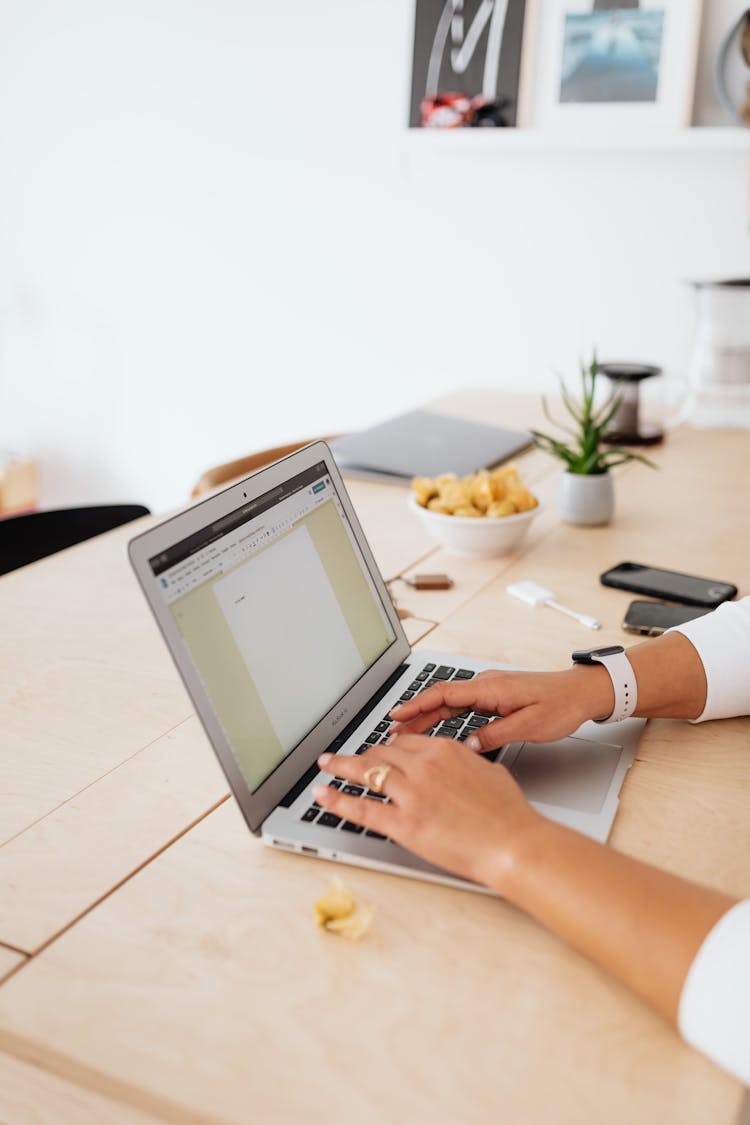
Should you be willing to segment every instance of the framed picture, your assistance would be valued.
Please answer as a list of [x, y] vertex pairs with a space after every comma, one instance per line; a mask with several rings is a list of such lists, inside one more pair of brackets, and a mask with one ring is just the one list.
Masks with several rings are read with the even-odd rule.
[[521, 64], [526, 0], [415, 0], [415, 13], [409, 127], [450, 127], [456, 125], [487, 125], [510, 126], [518, 124], [522, 84]]
[[529, 48], [533, 55], [533, 85], [529, 123], [535, 127], [604, 132], [611, 134], [690, 125], [702, 0], [536, 0], [536, 18]]

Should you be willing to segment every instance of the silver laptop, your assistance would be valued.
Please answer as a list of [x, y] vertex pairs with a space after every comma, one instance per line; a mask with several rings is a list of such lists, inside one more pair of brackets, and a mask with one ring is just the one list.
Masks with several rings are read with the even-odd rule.
[[[131, 563], [249, 827], [271, 847], [483, 891], [427, 863], [391, 841], [341, 821], [314, 805], [311, 786], [322, 779], [315, 761], [324, 749], [347, 755], [363, 753], [388, 735], [390, 708], [439, 679], [469, 679], [484, 669], [509, 667], [452, 653], [410, 648], [328, 446], [318, 441], [135, 537], [128, 546]], [[589, 722], [564, 741], [543, 744], [515, 743], [502, 747], [494, 757], [512, 772], [534, 805], [548, 816], [604, 842], [615, 818], [620, 790], [644, 721], [631, 719], [604, 727]], [[439, 727], [437, 733], [461, 740], [491, 716], [475, 712]]]
[[450, 470], [459, 475], [465, 475], [484, 467], [488, 468], [507, 460], [532, 444], [531, 433], [468, 420], [428, 410], [415, 410], [391, 418], [368, 429], [337, 438], [329, 443], [337, 464], [346, 475], [407, 485], [415, 475], [433, 477]]

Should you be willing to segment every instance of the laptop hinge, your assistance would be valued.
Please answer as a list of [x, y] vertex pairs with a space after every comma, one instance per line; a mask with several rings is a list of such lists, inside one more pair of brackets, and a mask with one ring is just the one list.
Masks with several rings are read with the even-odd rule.
[[[327, 748], [328, 752], [336, 753], [353, 733], [360, 724], [371, 712], [407, 669], [407, 665], [402, 663], [388, 678], [373, 695], [346, 727]], [[287, 808], [291, 806], [297, 798], [311, 782], [320, 771], [317, 763], [313, 763], [303, 775], [279, 802], [279, 806]]]

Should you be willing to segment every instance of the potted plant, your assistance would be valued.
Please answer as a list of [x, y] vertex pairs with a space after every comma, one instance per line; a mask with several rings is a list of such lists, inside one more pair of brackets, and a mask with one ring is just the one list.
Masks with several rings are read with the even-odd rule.
[[619, 395], [610, 396], [600, 405], [595, 405], [596, 380], [599, 369], [595, 354], [588, 366], [581, 362], [582, 391], [580, 401], [574, 400], [561, 377], [560, 382], [562, 402], [573, 423], [562, 424], [552, 417], [545, 396], [542, 400], [545, 416], [569, 436], [569, 440], [561, 440], [536, 430], [531, 431], [536, 445], [562, 461], [565, 467], [560, 487], [559, 508], [562, 519], [573, 524], [593, 526], [609, 523], [614, 511], [614, 493], [610, 468], [629, 461], [639, 461], [652, 467], [657, 467], [643, 455], [606, 443], [606, 431], [622, 402]]

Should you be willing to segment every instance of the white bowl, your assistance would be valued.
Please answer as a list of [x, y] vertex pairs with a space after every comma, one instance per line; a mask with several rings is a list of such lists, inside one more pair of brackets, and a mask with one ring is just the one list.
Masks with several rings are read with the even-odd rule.
[[420, 519], [429, 535], [439, 543], [447, 553], [468, 557], [485, 558], [507, 555], [513, 552], [524, 538], [532, 522], [542, 509], [541, 503], [529, 511], [498, 518], [480, 517], [462, 517], [442, 514], [423, 507], [417, 503], [414, 494], [410, 492], [407, 503]]

